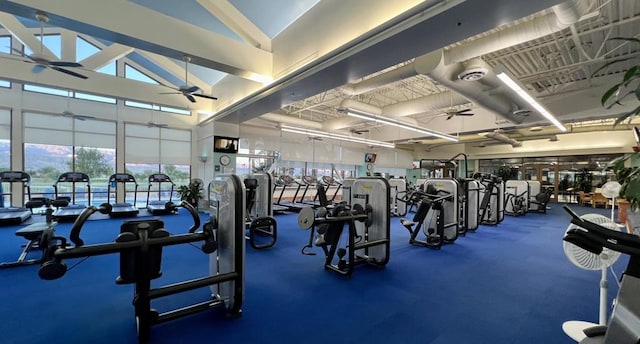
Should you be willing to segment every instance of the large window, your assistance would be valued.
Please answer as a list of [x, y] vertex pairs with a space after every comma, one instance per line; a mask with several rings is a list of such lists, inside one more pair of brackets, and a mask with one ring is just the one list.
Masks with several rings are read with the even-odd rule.
[[125, 166], [127, 172], [134, 175], [141, 187], [138, 196], [138, 205], [144, 205], [148, 197], [160, 197], [166, 201], [170, 196], [174, 201], [177, 195], [169, 195], [170, 184], [166, 183], [159, 185], [160, 191], [157, 184], [152, 184], [151, 196], [147, 191], [149, 187], [149, 175], [156, 173], [163, 173], [169, 176], [176, 186], [189, 184], [190, 180], [191, 146], [191, 131], [187, 130], [153, 127], [135, 124], [125, 124]]
[[10, 158], [11, 160], [10, 131], [11, 133], [11, 111], [6, 109], [0, 109], [0, 170], [7, 170], [11, 169]]
[[[115, 154], [116, 126], [114, 122], [95, 120], [81, 120], [51, 115], [32, 113], [24, 113], [24, 120], [25, 131], [24, 160], [25, 171], [32, 176], [32, 195], [52, 197], [54, 191], [52, 186], [60, 174], [71, 171], [87, 173], [91, 180], [92, 195], [91, 199], [93, 204], [98, 204], [106, 201], [107, 181], [109, 176], [115, 172]], [[84, 186], [76, 185], [76, 202], [81, 204], [89, 198]], [[59, 186], [62, 193], [72, 192], [70, 183], [61, 183]]]

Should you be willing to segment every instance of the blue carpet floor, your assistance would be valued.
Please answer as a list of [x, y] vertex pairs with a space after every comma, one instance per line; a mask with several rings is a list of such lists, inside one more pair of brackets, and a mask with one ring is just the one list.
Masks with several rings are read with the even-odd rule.
[[[385, 343], [573, 343], [561, 330], [563, 321], [577, 319], [597, 322], [600, 272], [582, 270], [570, 264], [562, 249], [562, 237], [570, 220], [559, 204], [553, 204], [547, 214], [530, 213], [522, 217], [507, 217], [499, 226], [484, 226], [440, 250], [408, 245], [408, 233], [399, 223], [399, 218], [392, 218], [392, 240], [390, 262], [383, 270], [360, 265], [349, 279], [323, 269], [323, 256], [318, 248], [316, 256], [304, 256], [299, 251], [308, 239], [308, 232], [297, 228], [296, 215], [277, 215], [279, 235], [277, 245], [270, 249], [257, 251], [246, 245], [246, 286], [242, 317], [228, 320], [222, 311], [205, 312], [152, 327], [151, 343]], [[46, 282], [38, 278], [36, 265], [0, 270], [0, 343], [96, 343], [137, 343], [132, 304], [132, 286], [114, 284], [119, 262], [117, 254], [66, 261], [70, 267], [79, 262], [61, 279]], [[208, 271], [208, 257], [191, 245], [164, 248], [163, 277], [153, 282], [155, 286], [205, 275]], [[120, 220], [88, 221], [81, 234], [87, 243], [110, 242], [118, 235]], [[16, 259], [24, 240], [14, 235], [18, 226], [0, 228], [0, 262]], [[209, 293], [206, 288], [154, 302], [154, 306], [162, 311], [205, 300]], [[187, 213], [162, 217], [171, 233], [183, 233], [192, 223]], [[573, 206], [579, 214], [597, 212], [609, 216], [610, 210]], [[624, 255], [613, 267], [619, 275], [628, 260]], [[59, 224], [56, 232], [67, 237], [71, 224]], [[610, 300], [618, 289], [610, 273]]]

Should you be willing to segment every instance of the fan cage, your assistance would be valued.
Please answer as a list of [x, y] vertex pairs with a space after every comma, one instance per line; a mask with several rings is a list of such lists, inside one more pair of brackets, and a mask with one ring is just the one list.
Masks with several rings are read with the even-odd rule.
[[[609, 267], [617, 260], [621, 253], [604, 247], [600, 255], [592, 253], [574, 244], [564, 241], [563, 242], [563, 249], [569, 261], [578, 267], [587, 270], [599, 270], [605, 267]], [[581, 216], [581, 219], [592, 222], [608, 229], [612, 230], [619, 231], [619, 227], [608, 217], [598, 214], [587, 214]], [[570, 224], [567, 229], [567, 231], [580, 227], [574, 224]]]

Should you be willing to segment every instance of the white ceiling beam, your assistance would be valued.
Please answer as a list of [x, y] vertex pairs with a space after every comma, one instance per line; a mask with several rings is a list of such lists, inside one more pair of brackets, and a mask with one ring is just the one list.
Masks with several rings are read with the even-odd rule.
[[76, 40], [77, 34], [68, 30], [62, 30], [61, 35], [61, 55], [60, 59], [64, 61], [76, 61], [77, 57], [76, 46]]
[[123, 57], [134, 51], [136, 49], [119, 44], [115, 43], [86, 58], [79, 62], [87, 69], [93, 70], [97, 70], [113, 62], [114, 61]]
[[57, 56], [43, 44], [42, 45], [38, 37], [34, 34], [33, 30], [26, 27], [14, 16], [10, 14], [0, 12], [0, 23], [10, 34], [33, 52], [41, 55], [50, 60], [58, 60]]
[[213, 100], [197, 98], [197, 103], [191, 103], [181, 94], [160, 94], [169, 91], [167, 87], [108, 75], [88, 70], [80, 70], [69, 68], [88, 77], [88, 80], [73, 77], [48, 68], [37, 74], [31, 72], [32, 64], [18, 60], [4, 59], [0, 65], [0, 74], [4, 79], [15, 82], [32, 84], [68, 90], [73, 90], [113, 98], [122, 99], [186, 109], [194, 111], [211, 109]]
[[251, 45], [271, 52], [271, 40], [267, 35], [230, 3], [226, 0], [197, 0], [198, 3], [216, 17], [231, 30]]
[[273, 57], [271, 53], [199, 27], [193, 24], [184, 22], [128, 1], [78, 0], [60, 0], [53, 2], [45, 2], [38, 0], [0, 0], [0, 9], [20, 16], [31, 17], [36, 10], [46, 12], [49, 17], [49, 25], [58, 26], [74, 31], [179, 60], [185, 55], [191, 56], [192, 63], [255, 81], [266, 82], [272, 80], [272, 63]]
[[[176, 63], [168, 58], [156, 54], [150, 53], [143, 51], [138, 51], [139, 53], [147, 58], [162, 68], [183, 81], [185, 77], [185, 70], [184, 65], [182, 66], [177, 65]], [[198, 87], [202, 90], [209, 93], [211, 89], [211, 85], [195, 76], [194, 74], [188, 73], [187, 79], [188, 77], [189, 86], [194, 85]], [[180, 84], [175, 86], [181, 86]]]

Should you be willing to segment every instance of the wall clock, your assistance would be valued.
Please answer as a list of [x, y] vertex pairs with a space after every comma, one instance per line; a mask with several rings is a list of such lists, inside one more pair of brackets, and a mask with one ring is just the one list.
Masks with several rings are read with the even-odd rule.
[[226, 166], [230, 164], [231, 160], [229, 156], [227, 155], [222, 155], [219, 160], [221, 165]]

